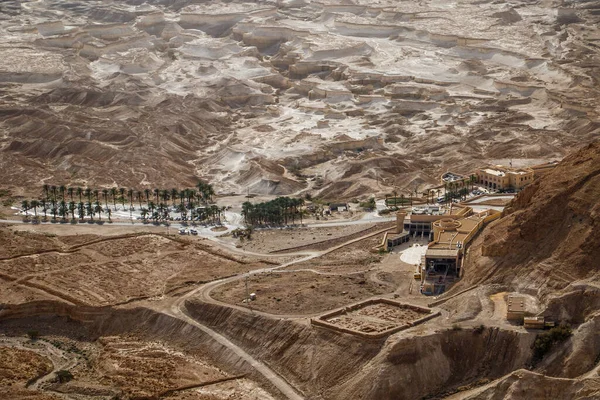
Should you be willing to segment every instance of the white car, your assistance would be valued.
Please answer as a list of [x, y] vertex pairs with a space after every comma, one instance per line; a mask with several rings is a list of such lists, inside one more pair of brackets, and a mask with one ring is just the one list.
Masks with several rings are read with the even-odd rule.
[[192, 235], [198, 235], [198, 231], [195, 229], [191, 229], [190, 232]]
[[182, 229], [179, 229], [179, 233], [180, 235], [184, 235], [189, 234], [188, 230], [184, 228], [180, 228]]

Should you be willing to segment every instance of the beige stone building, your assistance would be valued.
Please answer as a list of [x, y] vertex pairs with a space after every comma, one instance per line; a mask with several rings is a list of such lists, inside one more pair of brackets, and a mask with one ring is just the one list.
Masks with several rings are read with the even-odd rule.
[[525, 300], [523, 297], [513, 296], [509, 296], [507, 302], [507, 320], [516, 321], [522, 321], [525, 315]]
[[476, 173], [477, 179], [477, 183], [491, 189], [511, 189], [520, 190], [525, 186], [533, 182], [534, 178], [534, 171], [530, 168], [509, 168], [501, 166], [491, 166], [489, 167], [479, 169]]

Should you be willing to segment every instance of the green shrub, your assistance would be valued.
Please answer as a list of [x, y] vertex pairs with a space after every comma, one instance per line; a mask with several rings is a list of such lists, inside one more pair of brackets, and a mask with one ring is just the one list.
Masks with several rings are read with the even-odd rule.
[[31, 339], [30, 340], [34, 341], [38, 339], [40, 335], [38, 331], [36, 330], [32, 330], [27, 332], [27, 336]]
[[73, 378], [73, 376], [70, 371], [66, 370], [60, 370], [56, 372], [58, 382], [63, 383], [65, 383], [71, 381]]
[[572, 335], [572, 330], [570, 326], [565, 324], [562, 324], [558, 326], [551, 329], [547, 332], [537, 335], [536, 339], [533, 345], [534, 354], [533, 354], [534, 360], [539, 361], [550, 351], [554, 344], [562, 342], [567, 339]]
[[371, 197], [368, 201], [359, 203], [359, 206], [364, 209], [368, 209], [370, 210], [375, 209], [376, 205], [375, 200], [375, 198]]

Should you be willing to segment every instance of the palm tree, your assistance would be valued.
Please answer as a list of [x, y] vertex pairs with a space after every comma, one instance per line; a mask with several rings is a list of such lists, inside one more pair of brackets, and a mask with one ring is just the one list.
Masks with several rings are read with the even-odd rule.
[[405, 198], [404, 194], [400, 194], [401, 206], [402, 207], [403, 207], [405, 202]]
[[99, 214], [99, 219], [101, 222], [101, 215], [103, 211], [103, 209], [99, 201], [96, 201], [95, 205], [94, 206], [94, 211]]
[[186, 197], [186, 191], [184, 190], [180, 190], [178, 194], [180, 200], [180, 204], [184, 204], [183, 203]]
[[[86, 188], [85, 191], [85, 196], [87, 197], [88, 201], [88, 203], [91, 203], [91, 196], [92, 192], [90, 188]], [[81, 200], [80, 201], [81, 203]]]
[[113, 205], [115, 211], [116, 209], [116, 197], [117, 191], [118, 191], [116, 187], [112, 187], [110, 191], [113, 199]]
[[83, 202], [79, 202], [77, 206], [78, 212], [79, 217], [82, 222], [83, 220], [85, 215], [85, 211], [84, 204]]
[[99, 190], [95, 189], [93, 191], [94, 196], [97, 202], [98, 200], [99, 202]]
[[42, 207], [44, 214], [44, 221], [47, 217], [47, 206], [48, 206], [47, 202], [45, 198], [42, 198], [40, 201], [40, 206]]
[[421, 186], [417, 183], [414, 188], [414, 192], [415, 198], [418, 198], [418, 194], [419, 186]]
[[76, 203], [74, 201], [70, 201], [68, 205], [68, 208], [71, 213], [73, 221], [75, 218]]
[[209, 208], [209, 212], [212, 218], [212, 222], [214, 225], [215, 221], [215, 217], [217, 216], [220, 223], [220, 211], [219, 207], [215, 205], [211, 205]]
[[138, 191], [136, 191], [136, 196], [139, 203], [140, 210], [142, 207], [142, 192]]
[[149, 200], [149, 196], [151, 192], [150, 189], [146, 188], [145, 190], [144, 188], [144, 193], [146, 198], [146, 202], [147, 204]]
[[160, 202], [159, 201], [159, 193], [160, 193], [159, 189], [155, 188], [153, 191], [154, 197], [155, 195], [156, 203]]
[[129, 201], [130, 206], [130, 210], [133, 210], [133, 193], [134, 193], [133, 189], [128, 189], [127, 192], [127, 194]]
[[163, 201], [163, 203], [164, 201], [166, 204], [170, 197], [170, 191], [166, 189], [160, 191], [160, 196]]
[[[60, 203], [59, 208], [59, 216], [60, 214], [63, 220], [67, 219], [66, 218], [66, 215], [68, 215], [68, 208], [67, 204], [63, 199]], [[64, 191], [63, 193], [63, 198], [64, 196]]]
[[148, 208], [150, 212], [151, 215], [154, 215], [154, 211], [156, 207], [154, 202], [150, 201], [149, 203], [148, 201]]
[[212, 197], [215, 193], [213, 187], [209, 184], [205, 182], [200, 181], [197, 185], [198, 191], [203, 203], [207, 205], [209, 201], [212, 201]]
[[172, 188], [170, 192], [173, 207], [175, 207], [177, 195], [179, 194], [179, 191], [177, 189], [173, 188]]
[[111, 212], [110, 208], [107, 208], [107, 211], [108, 221], [111, 222]]
[[52, 193], [53, 197], [53, 201], [57, 201], [56, 200], [57, 187], [53, 185], [53, 186], [50, 187], [50, 189]]
[[37, 199], [35, 199], [30, 202], [30, 206], [34, 209], [34, 215], [37, 219], [37, 207], [39, 207], [40, 203]]
[[108, 196], [109, 190], [105, 188], [102, 191], [102, 192], [104, 199], [105, 207], [108, 208], [108, 202], [107, 204], [108, 198]]
[[79, 201], [81, 204], [82, 200], [82, 193], [83, 191], [81, 187], [77, 187], [76, 189], [76, 193], [79, 197]]
[[28, 216], [28, 210], [30, 209], [30, 205], [28, 200], [23, 200], [21, 204], [21, 207], [23, 211], [24, 211], [26, 216]]
[[87, 213], [90, 217], [91, 220], [93, 221], [95, 213], [94, 208], [90, 202], [89, 202], [85, 204], [85, 208]]
[[48, 200], [50, 187], [48, 184], [44, 184], [43, 187], [44, 198]]
[[65, 197], [66, 187], [64, 185], [60, 185], [59, 190], [60, 193], [62, 197], [62, 201], [64, 202], [65, 201]]
[[119, 192], [122, 205], [124, 211], [125, 208], [124, 207], [125, 198], [124, 197], [126, 190], [125, 188], [119, 188]]
[[187, 193], [188, 201], [189, 202], [191, 203], [195, 198], [196, 200], [196, 191], [192, 189], [189, 189]]

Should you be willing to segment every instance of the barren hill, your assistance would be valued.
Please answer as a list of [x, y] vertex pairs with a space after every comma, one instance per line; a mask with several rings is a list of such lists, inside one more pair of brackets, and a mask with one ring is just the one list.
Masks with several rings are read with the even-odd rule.
[[526, 164], [562, 157], [567, 151], [598, 137], [598, 23], [598, 1], [435, 2], [357, 1], [167, 1], [41, 1], [2, 1], [0, 5], [0, 87], [0, 172], [3, 184], [17, 191], [32, 191], [45, 183], [78, 186], [162, 187], [185, 186], [199, 177], [215, 182], [218, 190], [270, 194], [310, 193], [331, 199], [352, 197], [436, 183], [441, 171], [469, 172], [473, 167], [492, 161]]
[[595, 142], [568, 156], [551, 173], [530, 185], [518, 195], [505, 211], [508, 215], [486, 229], [471, 249], [469, 256], [473, 263], [467, 263], [466, 279], [463, 285], [475, 283], [503, 283], [522, 290], [529, 289], [543, 295], [554, 289], [561, 289], [578, 280], [597, 282], [600, 271], [596, 263], [600, 256], [600, 202], [600, 142]]

